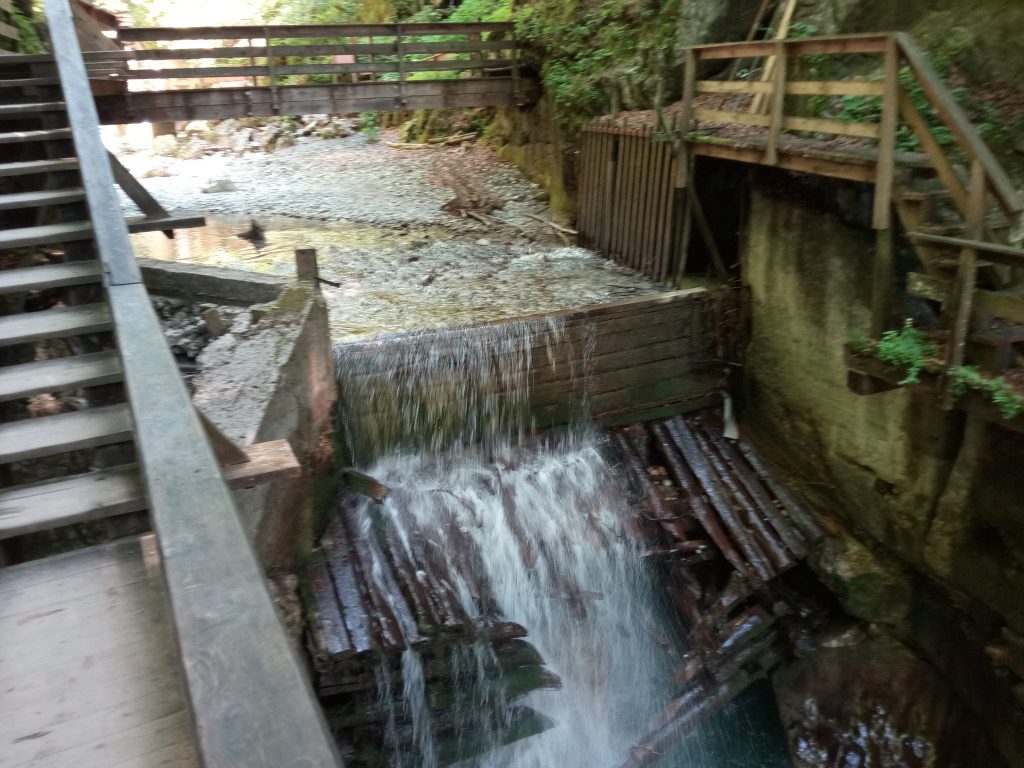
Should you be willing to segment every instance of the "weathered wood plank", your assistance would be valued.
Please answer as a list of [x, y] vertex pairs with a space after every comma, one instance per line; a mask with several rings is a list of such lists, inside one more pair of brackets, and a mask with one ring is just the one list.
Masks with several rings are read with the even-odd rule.
[[[366, 37], [395, 37], [398, 28], [396, 24], [380, 23], [374, 24], [275, 25], [265, 26], [146, 27], [125, 27], [117, 30], [117, 40], [124, 42], [144, 42], [190, 40], [264, 39], [268, 35], [273, 39], [310, 38], [320, 39]], [[454, 35], [474, 33], [509, 33], [514, 31], [514, 24], [506, 22], [443, 23], [405, 23], [401, 25], [404, 36]]]
[[113, 351], [100, 352], [39, 361], [11, 366], [0, 367], [0, 402], [23, 398], [40, 393], [66, 391], [120, 381], [122, 376], [122, 367], [117, 353]]
[[0, 271], [0, 294], [25, 292], [32, 289], [41, 290], [52, 288], [97, 283], [102, 281], [102, 267], [98, 261], [90, 260]]
[[111, 314], [106, 304], [88, 304], [72, 307], [47, 310], [0, 317], [0, 346], [22, 343], [51, 338], [60, 338], [106, 331], [112, 328]]
[[[852, 95], [859, 96], [882, 96], [884, 92], [884, 84], [880, 81], [865, 81], [852, 80], [848, 81], [791, 81], [786, 84], [785, 93], [791, 96], [819, 95], [836, 96]], [[697, 82], [696, 89], [698, 93], [715, 93], [768, 94], [772, 92], [773, 84], [768, 82], [752, 81], [727, 81], [706, 80]]]
[[131, 439], [132, 431], [131, 413], [126, 405], [112, 405], [75, 412], [0, 424], [0, 464], [126, 441]]
[[[5, 618], [0, 618], [0, 632], [7, 648], [30, 648], [33, 652], [11, 660], [12, 668], [2, 671], [6, 715], [0, 723], [0, 740], [4, 742], [3, 765], [66, 766], [145, 768], [161, 764], [153, 756], [160, 753], [173, 756], [176, 768], [198, 767], [180, 689], [158, 570], [145, 565], [145, 545], [135, 538], [0, 570], [0, 590]], [[66, 574], [59, 582], [52, 579], [55, 572]], [[50, 675], [53, 666], [64, 672]]]

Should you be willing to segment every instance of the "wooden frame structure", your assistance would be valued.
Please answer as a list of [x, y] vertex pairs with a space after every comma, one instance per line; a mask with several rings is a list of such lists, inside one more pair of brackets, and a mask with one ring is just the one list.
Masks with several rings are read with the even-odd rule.
[[[682, 101], [672, 123], [676, 149], [667, 157], [651, 127], [633, 125], [613, 115], [594, 121], [584, 129], [579, 228], [583, 242], [661, 281], [683, 273], [690, 230], [696, 224], [713, 256], [716, 250], [697, 198], [692, 172], [694, 156], [706, 156], [873, 184], [875, 192], [871, 219], [876, 236], [871, 335], [878, 337], [891, 322], [895, 210], [933, 280], [945, 280], [943, 323], [949, 334], [946, 371], [963, 364], [966, 341], [981, 317], [996, 316], [1007, 319], [1024, 316], [1024, 302], [1001, 295], [999, 312], [992, 312], [993, 301], [980, 302], [975, 286], [979, 269], [994, 264], [1013, 269], [1024, 268], [1024, 251], [1008, 243], [1009, 232], [1021, 222], [1024, 204], [1006, 173], [912, 37], [899, 33], [774, 40], [695, 46], [685, 56]], [[963, 224], [961, 238], [930, 234], [910, 203], [912, 176], [931, 172]], [[761, 58], [774, 61], [771, 77], [762, 80], [700, 79], [714, 64]], [[850, 57], [858, 57], [867, 76], [854, 79], [809, 79], [808, 73], [835, 60], [845, 69]], [[811, 112], [808, 97], [826, 107], [847, 96], [868, 107], [855, 121]], [[913, 156], [897, 151], [899, 130], [916, 138], [922, 153]], [[940, 143], [931, 130], [935, 120], [947, 129], [951, 140]], [[633, 167], [641, 163], [646, 181], [635, 188]], [[951, 405], [947, 376], [943, 376], [945, 406]], [[957, 266], [954, 280], [947, 275], [951, 263]]]

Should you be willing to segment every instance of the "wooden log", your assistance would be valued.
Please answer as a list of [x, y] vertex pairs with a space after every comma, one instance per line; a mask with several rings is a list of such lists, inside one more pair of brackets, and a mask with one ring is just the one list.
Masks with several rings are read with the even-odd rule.
[[318, 670], [322, 671], [328, 668], [336, 661], [351, 657], [356, 652], [346, 629], [327, 563], [321, 551], [314, 551], [307, 564], [307, 588], [311, 602], [307, 603], [314, 611], [309, 621], [311, 637], [314, 641], [313, 656], [314, 664]]
[[720, 426], [703, 416], [698, 416], [697, 421], [728, 463], [733, 474], [743, 486], [793, 554], [800, 559], [807, 555], [807, 542], [802, 532], [796, 527], [775, 502], [759, 476], [732, 443], [724, 438]]
[[652, 512], [651, 520], [656, 521], [674, 539], [681, 542], [686, 541], [689, 537], [680, 516], [671, 513], [667, 508], [658, 494], [654, 485], [650, 480], [645, 470], [644, 463], [637, 450], [636, 446], [624, 430], [616, 430], [613, 434], [621, 452], [623, 460], [630, 473], [643, 493], [644, 497]]
[[786, 549], [761, 517], [759, 508], [736, 480], [722, 458], [705, 435], [693, 428], [687, 420], [679, 419], [680, 427], [696, 445], [710, 466], [712, 473], [712, 479], [717, 478], [736, 503], [735, 510], [747, 520], [747, 527], [775, 565], [781, 571], [793, 566], [795, 562]]
[[342, 477], [348, 486], [353, 490], [378, 502], [383, 502], [390, 492], [388, 487], [372, 477], [351, 467], [346, 467], [341, 471]]
[[697, 480], [673, 446], [671, 438], [663, 425], [656, 424], [650, 427], [656, 443], [675, 482], [686, 495], [692, 513], [724, 556], [738, 572], [746, 576], [754, 576], [749, 565], [738, 553], [732, 541], [726, 534], [720, 523], [714, 516], [704, 499], [703, 492]]
[[421, 632], [428, 633], [442, 629], [444, 622], [442, 618], [434, 609], [433, 605], [427, 595], [426, 580], [425, 573], [421, 578], [409, 553], [396, 528], [396, 520], [387, 518], [381, 526], [385, 538], [387, 555], [402, 586], [402, 590], [413, 609], [416, 615]]
[[715, 513], [761, 580], [766, 582], [771, 580], [777, 574], [770, 564], [769, 559], [742, 522], [738, 518], [725, 488], [722, 487], [708, 461], [692, 440], [692, 436], [681, 417], [665, 422], [664, 427], [678, 451], [682, 454], [693, 473], [699, 481], [701, 492], [706, 494], [711, 503], [709, 512]]
[[813, 542], [824, 535], [824, 531], [811, 512], [804, 507], [789, 490], [785, 485], [777, 481], [757, 451], [751, 445], [741, 442], [736, 445], [739, 450], [758, 474], [767, 484], [793, 521], [809, 540]]
[[373, 626], [367, 606], [367, 602], [356, 573], [346, 532], [340, 520], [336, 517], [330, 521], [321, 540], [321, 544], [340, 604], [345, 626], [349, 633], [354, 650], [358, 653], [366, 652], [377, 645], [373, 632]]

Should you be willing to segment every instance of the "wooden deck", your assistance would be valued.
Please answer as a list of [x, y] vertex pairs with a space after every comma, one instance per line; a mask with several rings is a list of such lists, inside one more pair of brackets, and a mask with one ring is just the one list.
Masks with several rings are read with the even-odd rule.
[[0, 697], [5, 715], [0, 719], [0, 768], [68, 768], [164, 768], [191, 768], [198, 765], [173, 639], [174, 631], [166, 611], [159, 557], [152, 535], [117, 542], [0, 570]]

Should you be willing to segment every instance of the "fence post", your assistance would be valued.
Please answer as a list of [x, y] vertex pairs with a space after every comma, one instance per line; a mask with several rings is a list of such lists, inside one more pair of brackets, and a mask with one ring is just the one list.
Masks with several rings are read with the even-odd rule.
[[890, 228], [892, 216], [892, 202], [895, 167], [895, 149], [899, 110], [899, 53], [896, 37], [890, 37], [886, 44], [884, 89], [875, 184], [875, 195], [873, 215], [873, 228], [880, 230]]
[[317, 253], [315, 248], [300, 248], [295, 250], [296, 276], [299, 281], [311, 281], [316, 289], [319, 290], [319, 273], [317, 257]]
[[[963, 365], [965, 346], [970, 332], [977, 273], [977, 249], [967, 246], [961, 252], [956, 284], [956, 309], [952, 319], [942, 386], [943, 390], [941, 404], [944, 409], [952, 409], [955, 400], [949, 371]], [[982, 161], [976, 157], [972, 159], [965, 239], [977, 241], [983, 238], [988, 179]]]
[[689, 150], [686, 144], [687, 136], [691, 128], [693, 112], [693, 102], [695, 94], [697, 70], [697, 58], [692, 48], [688, 48], [685, 54], [683, 95], [680, 116], [679, 134], [676, 146], [679, 161], [676, 188], [686, 188], [689, 183]]
[[772, 81], [772, 100], [769, 132], [767, 141], [765, 162], [770, 165], [776, 165], [778, 161], [778, 140], [784, 124], [785, 114], [785, 102], [788, 61], [787, 57], [788, 51], [785, 43], [779, 41], [775, 46], [775, 68]]
[[399, 108], [404, 109], [406, 105], [405, 90], [405, 73], [404, 48], [402, 40], [403, 33], [401, 24], [395, 23], [395, 45], [398, 62], [398, 72], [399, 76], [398, 85], [398, 92]]

